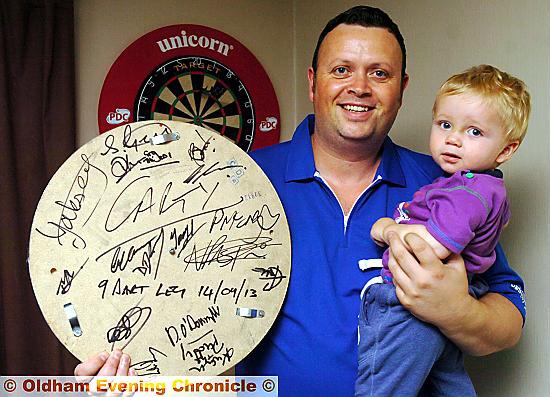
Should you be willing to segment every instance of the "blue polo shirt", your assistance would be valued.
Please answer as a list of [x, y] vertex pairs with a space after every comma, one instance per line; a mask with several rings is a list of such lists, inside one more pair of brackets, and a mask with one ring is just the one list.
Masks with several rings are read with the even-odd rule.
[[[255, 151], [251, 155], [268, 176], [278, 193], [286, 213], [290, 228], [292, 245], [292, 267], [289, 287], [283, 307], [274, 325], [262, 342], [237, 368], [238, 375], [277, 375], [279, 379], [279, 396], [286, 397], [353, 396], [357, 367], [357, 328], [361, 289], [370, 278], [379, 274], [379, 270], [363, 272], [358, 267], [358, 260], [381, 257], [384, 249], [373, 243], [370, 237], [371, 226], [378, 218], [392, 215], [395, 207], [401, 201], [410, 200], [415, 190], [441, 176], [442, 172], [429, 156], [416, 153], [394, 144], [388, 137], [385, 141], [380, 164], [374, 182], [361, 195], [346, 218], [336, 197], [316, 171], [310, 137], [314, 129], [314, 118], [311, 114], [298, 126], [291, 141]], [[523, 282], [509, 266], [499, 245], [497, 252], [497, 261], [484, 276], [492, 291], [501, 293], [513, 302], [524, 316]]]

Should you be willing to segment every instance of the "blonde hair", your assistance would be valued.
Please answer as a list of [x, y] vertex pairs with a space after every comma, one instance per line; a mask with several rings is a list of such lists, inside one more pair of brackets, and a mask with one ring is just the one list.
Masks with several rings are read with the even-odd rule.
[[444, 96], [460, 94], [470, 92], [483, 97], [498, 113], [503, 123], [508, 141], [522, 141], [527, 131], [530, 108], [530, 95], [523, 81], [490, 65], [478, 65], [470, 68], [461, 73], [452, 76], [439, 88], [433, 108], [433, 115], [435, 115], [438, 99]]

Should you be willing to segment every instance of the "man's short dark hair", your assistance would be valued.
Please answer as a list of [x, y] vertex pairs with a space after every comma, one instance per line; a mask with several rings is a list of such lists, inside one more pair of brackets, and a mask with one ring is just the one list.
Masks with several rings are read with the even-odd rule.
[[331, 19], [324, 28], [319, 37], [314, 53], [312, 63], [312, 67], [315, 73], [317, 71], [318, 53], [322, 42], [328, 33], [329, 33], [341, 24], [353, 25], [357, 25], [365, 27], [375, 27], [384, 28], [394, 35], [401, 49], [402, 55], [402, 68], [401, 75], [404, 79], [406, 66], [406, 50], [404, 40], [397, 25], [393, 21], [385, 12], [377, 8], [366, 6], [355, 6]]

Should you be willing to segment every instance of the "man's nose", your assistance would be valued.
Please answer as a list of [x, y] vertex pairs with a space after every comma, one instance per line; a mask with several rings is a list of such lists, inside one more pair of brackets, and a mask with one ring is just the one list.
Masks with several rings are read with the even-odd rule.
[[372, 94], [372, 90], [371, 83], [366, 73], [359, 72], [354, 74], [353, 78], [350, 83], [350, 88], [349, 86], [348, 92], [353, 94], [359, 97], [369, 96]]
[[447, 135], [445, 140], [446, 144], [452, 145], [455, 146], [460, 147], [462, 146], [462, 142], [460, 132], [456, 131], [450, 131]]

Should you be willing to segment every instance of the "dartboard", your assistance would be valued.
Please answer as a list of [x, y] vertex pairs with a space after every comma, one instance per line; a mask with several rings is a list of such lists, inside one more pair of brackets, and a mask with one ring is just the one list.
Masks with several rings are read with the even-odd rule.
[[266, 146], [278, 142], [280, 133], [280, 119], [278, 103], [273, 87], [264, 69], [251, 52], [234, 38], [222, 32], [201, 25], [174, 25], [155, 30], [141, 37], [125, 49], [112, 66], [104, 82], [99, 103], [98, 119], [100, 132], [104, 132], [124, 123], [149, 120], [173, 120], [196, 124], [218, 133], [229, 139], [246, 151]]
[[155, 119], [176, 120], [196, 124], [223, 135], [239, 145], [243, 150], [248, 151], [252, 143], [254, 135], [254, 111], [250, 95], [237, 75], [225, 66], [215, 60], [203, 57], [181, 57], [170, 61], [157, 68], [145, 81], [136, 98], [134, 112], [138, 121]]

